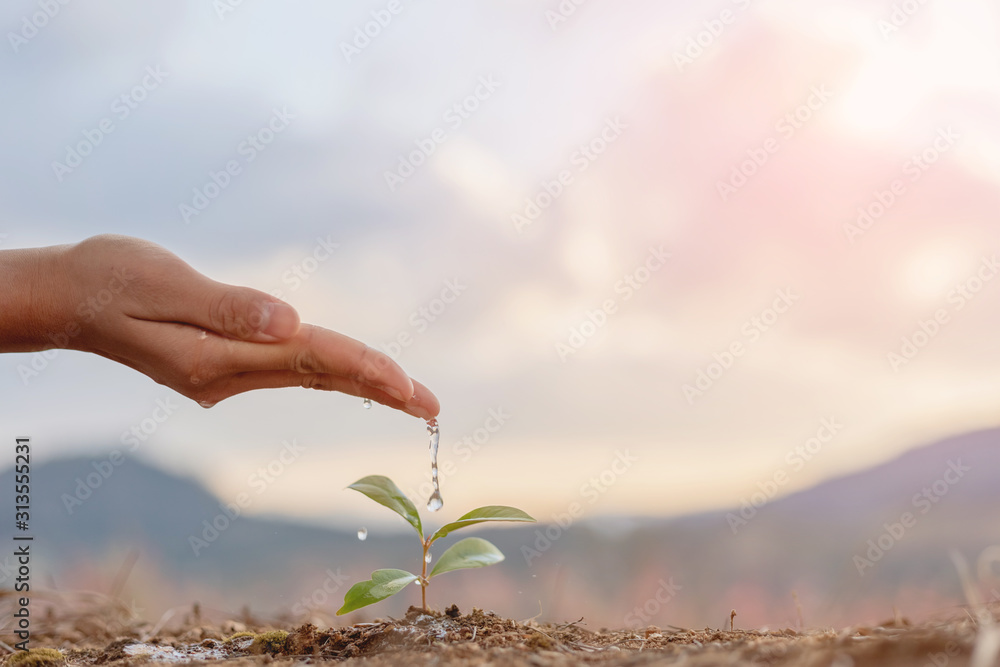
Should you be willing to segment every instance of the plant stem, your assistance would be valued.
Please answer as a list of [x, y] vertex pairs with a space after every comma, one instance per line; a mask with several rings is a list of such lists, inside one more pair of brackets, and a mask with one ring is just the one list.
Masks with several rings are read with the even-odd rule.
[[423, 612], [427, 612], [426, 595], [426, 588], [427, 581], [426, 577], [427, 573], [427, 560], [426, 558], [430, 544], [429, 540], [423, 540], [423, 556], [422, 561], [421, 584], [422, 608]]

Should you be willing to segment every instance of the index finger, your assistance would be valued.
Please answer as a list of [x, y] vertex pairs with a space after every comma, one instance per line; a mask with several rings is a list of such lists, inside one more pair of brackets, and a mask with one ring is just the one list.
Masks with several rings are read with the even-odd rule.
[[238, 372], [269, 370], [289, 370], [302, 374], [326, 373], [348, 378], [360, 385], [366, 385], [382, 391], [406, 404], [414, 395], [415, 391], [412, 381], [402, 368], [389, 356], [354, 339], [334, 331], [304, 323], [296, 335], [284, 341], [273, 343], [252, 343], [241, 341], [231, 341], [231, 352], [227, 361], [228, 370]]

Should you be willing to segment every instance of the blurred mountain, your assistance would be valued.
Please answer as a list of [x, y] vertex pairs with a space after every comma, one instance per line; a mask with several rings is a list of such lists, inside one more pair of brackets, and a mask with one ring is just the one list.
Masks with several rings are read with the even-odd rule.
[[[713, 598], [727, 599], [738, 610], [742, 600], [752, 609], [754, 598], [769, 599], [772, 615], [783, 606], [785, 619], [770, 615], [766, 622], [793, 622], [799, 615], [791, 591], [796, 591], [803, 607], [812, 609], [811, 623], [851, 623], [864, 613], [867, 621], [891, 617], [894, 604], [904, 613], [947, 612], [965, 601], [949, 551], [956, 550], [969, 560], [974, 571], [986, 548], [1000, 544], [1000, 428], [968, 433], [911, 450], [893, 460], [768, 502], [758, 508], [745, 506], [728, 511], [681, 518], [638, 529], [632, 538], [649, 547], [636, 552], [634, 567], [642, 570], [661, 560], [673, 564], [679, 580], [689, 573], [702, 597], [701, 611], [716, 618], [726, 605], [712, 605]], [[1000, 590], [999, 581], [982, 582], [989, 596]], [[769, 480], [759, 480], [756, 490], [763, 494]], [[992, 564], [994, 574], [1000, 578], [1000, 562]]]
[[[435, 579], [430, 598], [435, 605], [486, 606], [512, 617], [578, 618], [613, 626], [653, 623], [689, 626], [721, 626], [735, 607], [744, 626], [795, 625], [801, 612], [808, 625], [879, 621], [892, 615], [894, 606], [915, 617], [955, 611], [964, 600], [948, 550], [957, 550], [973, 562], [988, 546], [1000, 544], [1000, 429], [965, 434], [909, 451], [895, 460], [782, 497], [771, 498], [781, 485], [764, 478], [742, 508], [668, 519], [604, 518], [542, 525], [477, 531], [507, 553], [507, 561], [498, 567]], [[114, 466], [106, 459], [76, 458], [48, 462], [32, 468], [32, 532], [35, 536], [33, 577], [62, 588], [89, 587], [108, 591], [130, 549], [142, 554], [125, 590], [157, 611], [196, 600], [233, 611], [247, 604], [257, 611], [304, 613], [337, 609], [349, 585], [379, 567], [413, 568], [420, 549], [410, 534], [379, 531], [361, 543], [353, 533], [299, 524], [292, 521], [236, 516], [198, 483], [131, 459]], [[398, 595], [367, 614], [397, 615], [418, 598]], [[0, 473], [0, 494], [13, 495], [13, 471]], [[11, 587], [10, 563], [0, 560], [0, 587]], [[1000, 563], [986, 563], [1000, 576]]]
[[[177, 476], [132, 458], [116, 464], [105, 458], [63, 458], [32, 467], [31, 522], [37, 556], [57, 585], [64, 583], [63, 578], [81, 566], [89, 573], [97, 563], [108, 584], [129, 550], [139, 549], [144, 560], [153, 560], [161, 576], [178, 584], [175, 590], [205, 591], [201, 599], [231, 600], [235, 609], [248, 602], [258, 609], [273, 609], [288, 606], [295, 577], [303, 573], [295, 567], [302, 562], [312, 562], [316, 583], [322, 583], [324, 569], [345, 562], [353, 545], [347, 534], [288, 521], [249, 517], [236, 513], [237, 506], [221, 502], [194, 479]], [[13, 470], [0, 474], [0, 488], [13, 495]], [[0, 585], [9, 585], [4, 571], [0, 570]], [[192, 601], [178, 598], [176, 604]]]

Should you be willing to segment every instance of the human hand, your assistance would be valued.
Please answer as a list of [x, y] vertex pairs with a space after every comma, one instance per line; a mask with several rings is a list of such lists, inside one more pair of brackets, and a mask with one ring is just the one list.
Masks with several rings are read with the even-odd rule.
[[342, 334], [301, 322], [292, 306], [255, 289], [226, 285], [205, 277], [172, 253], [154, 243], [125, 236], [101, 235], [58, 249], [55, 272], [65, 277], [64, 294], [55, 298], [47, 324], [47, 338], [62, 347], [93, 352], [129, 366], [207, 407], [236, 394], [256, 389], [297, 386], [340, 392], [370, 399], [426, 420], [439, 413], [439, 401], [425, 386], [413, 380], [386, 355]]

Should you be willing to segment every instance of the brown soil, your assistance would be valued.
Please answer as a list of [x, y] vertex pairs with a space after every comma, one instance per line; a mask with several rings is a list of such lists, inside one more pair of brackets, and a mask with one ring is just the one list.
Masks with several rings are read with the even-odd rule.
[[[826, 666], [967, 665], [976, 640], [977, 625], [970, 617], [914, 627], [899, 617], [878, 627], [855, 627], [842, 630], [772, 631], [662, 628], [650, 627], [640, 630], [587, 630], [583, 621], [561, 624], [513, 621], [475, 608], [465, 615], [453, 606], [444, 613], [425, 613], [413, 606], [402, 619], [383, 619], [341, 628], [318, 628], [311, 624], [281, 627], [255, 624], [251, 618], [213, 623], [203, 621], [197, 607], [179, 616], [179, 623], [161, 628], [135, 619], [122, 604], [105, 600], [97, 609], [70, 605], [51, 608], [33, 624], [32, 646], [59, 648], [69, 666], [107, 665], [121, 667], [152, 663], [225, 662], [228, 667], [329, 662], [375, 667], [405, 665], [562, 667], [572, 665], [785, 665]], [[0, 639], [9, 645], [13, 638], [2, 632]]]

